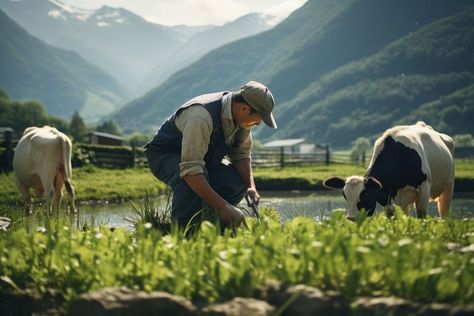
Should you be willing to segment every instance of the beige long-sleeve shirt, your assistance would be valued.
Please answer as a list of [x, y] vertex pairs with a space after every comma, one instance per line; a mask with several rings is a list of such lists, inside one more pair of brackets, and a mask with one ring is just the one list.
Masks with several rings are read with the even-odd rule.
[[[203, 173], [205, 164], [204, 159], [207, 152], [210, 141], [210, 137], [213, 130], [213, 122], [210, 114], [202, 105], [193, 105], [179, 112], [175, 120], [175, 124], [178, 130], [183, 133], [181, 154], [180, 173], [181, 177]], [[252, 138], [250, 128], [244, 129], [235, 124], [232, 117], [232, 92], [223, 96], [221, 100], [223, 104], [221, 114], [222, 125], [226, 145], [232, 145], [236, 139], [238, 146], [227, 155], [231, 162], [246, 158], [250, 158], [250, 153], [252, 146]]]

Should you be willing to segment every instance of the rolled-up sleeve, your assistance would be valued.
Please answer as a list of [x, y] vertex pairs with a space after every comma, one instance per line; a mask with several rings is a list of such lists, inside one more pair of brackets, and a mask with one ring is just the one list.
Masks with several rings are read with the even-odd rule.
[[251, 159], [252, 137], [250, 128], [248, 129], [242, 129], [238, 131], [236, 136], [238, 145], [230, 152], [229, 152], [228, 156], [231, 162], [239, 160], [248, 158]]
[[205, 109], [209, 118], [204, 115], [192, 116], [183, 121], [183, 123], [180, 129], [183, 135], [182, 139], [182, 143], [180, 169], [180, 177], [184, 177], [187, 175], [192, 175], [204, 173], [204, 167], [205, 165], [204, 158], [207, 152], [210, 140], [210, 136], [212, 131], [212, 120], [210, 120], [210, 116]]

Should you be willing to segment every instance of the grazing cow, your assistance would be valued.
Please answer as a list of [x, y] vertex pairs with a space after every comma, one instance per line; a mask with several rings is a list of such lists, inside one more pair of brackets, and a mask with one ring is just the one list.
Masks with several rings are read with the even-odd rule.
[[69, 196], [70, 206], [70, 210], [75, 212], [74, 199], [74, 189], [70, 181], [72, 175], [71, 158], [71, 142], [69, 138], [54, 127], [46, 126], [41, 128], [37, 127], [30, 127], [25, 130], [15, 150], [13, 161], [13, 166], [15, 174], [16, 184], [25, 202], [28, 212], [32, 211], [32, 201], [29, 189], [33, 188], [38, 196], [44, 196], [48, 210], [58, 211], [61, 203], [63, 186], [65, 186]]
[[454, 143], [451, 137], [438, 132], [423, 122], [418, 122], [414, 125], [396, 126], [387, 130], [375, 143], [373, 154], [368, 168], [364, 176], [350, 176], [346, 180], [336, 177], [329, 178], [324, 181], [323, 185], [329, 188], [343, 188], [343, 194], [347, 202], [348, 219], [353, 219], [359, 210], [365, 209], [370, 217], [373, 213], [377, 202], [383, 206], [390, 205], [392, 201], [401, 207], [407, 215], [409, 205], [415, 203], [417, 217], [425, 217], [430, 199], [438, 199], [438, 213], [441, 218], [445, 217], [449, 208], [453, 193], [454, 181], [454, 165], [453, 161]]

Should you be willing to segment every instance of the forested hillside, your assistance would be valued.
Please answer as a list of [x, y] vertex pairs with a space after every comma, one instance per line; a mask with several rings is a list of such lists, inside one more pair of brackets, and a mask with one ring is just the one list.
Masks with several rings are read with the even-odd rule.
[[149, 72], [142, 84], [142, 88], [146, 88], [145, 92], [152, 88], [157, 86], [166, 80], [175, 72], [191, 64], [210, 51], [218, 47], [233, 41], [256, 34], [271, 28], [270, 22], [274, 17], [253, 13], [255, 14], [249, 14], [227, 23], [222, 26], [216, 27], [197, 33], [175, 50], [169, 58], [163, 59]]
[[[467, 123], [474, 119], [473, 85], [474, 81], [474, 10], [470, 9], [427, 25], [416, 32], [410, 33], [371, 56], [339, 68], [327, 74], [304, 90], [294, 100], [282, 104], [278, 113], [278, 122], [285, 127], [276, 133], [275, 137], [291, 137], [303, 134], [310, 138], [320, 142], [329, 142], [336, 145], [344, 145], [348, 135], [367, 136], [376, 135], [393, 124], [410, 124], [422, 119], [436, 128], [451, 134], [474, 133], [474, 125]], [[260, 136], [265, 137], [271, 136], [268, 130], [262, 130]]]
[[0, 88], [6, 91], [12, 98], [22, 100], [38, 100], [42, 102], [50, 114], [68, 119], [76, 110], [85, 113], [84, 117], [92, 119], [97, 116], [107, 114], [115, 110], [125, 101], [127, 94], [126, 89], [105, 73], [87, 62], [75, 53], [50, 46], [30, 35], [7, 16], [4, 12], [0, 11], [0, 74]]
[[[313, 142], [327, 142], [337, 146], [345, 146], [358, 136], [374, 136], [394, 124], [422, 119], [449, 133], [470, 130], [465, 126], [453, 126], [449, 131], [446, 119], [458, 113], [469, 115], [469, 88], [473, 83], [473, 15], [469, 1], [418, 0], [414, 1], [364, 0], [311, 0], [270, 31], [229, 44], [213, 51], [173, 76], [167, 81], [141, 98], [130, 103], [114, 116], [125, 130], [153, 131], [178, 106], [188, 98], [203, 93], [222, 90], [235, 90], [248, 80], [258, 80], [268, 85], [273, 92], [277, 102], [276, 114], [279, 127], [276, 133], [264, 127], [256, 131], [256, 136], [261, 139], [292, 137], [304, 137]], [[428, 118], [429, 108], [444, 108]], [[458, 100], [459, 104], [446, 104], [447, 100]], [[444, 106], [451, 108], [447, 113]]]

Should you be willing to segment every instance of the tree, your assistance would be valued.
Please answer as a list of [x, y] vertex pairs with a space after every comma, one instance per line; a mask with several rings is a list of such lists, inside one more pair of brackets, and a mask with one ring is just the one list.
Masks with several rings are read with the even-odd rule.
[[137, 146], [142, 146], [149, 142], [151, 139], [152, 138], [148, 135], [143, 134], [141, 133], [135, 132], [129, 137], [127, 141], [130, 145], [134, 144]]
[[354, 162], [358, 162], [364, 164], [367, 156], [367, 152], [370, 150], [371, 146], [370, 140], [364, 137], [360, 137], [351, 143], [352, 144], [351, 153], [351, 158]]
[[99, 125], [97, 126], [96, 131], [101, 132], [108, 133], [116, 135], [122, 135], [120, 129], [113, 120], [106, 120]]
[[69, 130], [72, 136], [76, 142], [86, 142], [87, 140], [87, 135], [89, 131], [85, 124], [83, 120], [77, 111], [75, 111], [71, 119], [70, 125], [69, 126]]
[[0, 89], [0, 98], [7, 99], [9, 99], [9, 96], [8, 95], [4, 90]]
[[471, 134], [460, 134], [458, 135], [454, 135], [453, 139], [456, 147], [469, 147], [474, 146], [474, 142], [473, 138]]

